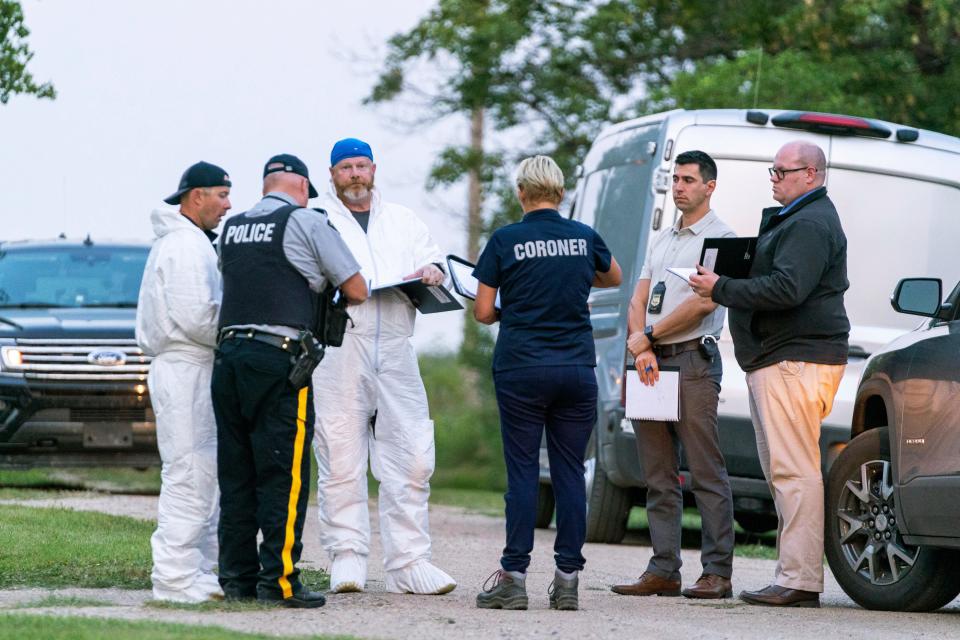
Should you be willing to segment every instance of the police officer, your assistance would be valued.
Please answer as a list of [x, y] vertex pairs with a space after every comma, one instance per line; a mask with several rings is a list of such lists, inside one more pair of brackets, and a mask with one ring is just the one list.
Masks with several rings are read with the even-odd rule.
[[[498, 229], [490, 238], [473, 273], [479, 282], [474, 314], [479, 323], [491, 324], [500, 318], [500, 329], [495, 348], [493, 368], [508, 479], [506, 502], [507, 538], [499, 570], [491, 576], [492, 587], [476, 596], [478, 608], [527, 609], [525, 578], [533, 546], [539, 475], [539, 447], [545, 426], [551, 477], [556, 498], [557, 530], [555, 545], [557, 569], [549, 595], [551, 609], [578, 609], [577, 576], [585, 561], [581, 553], [586, 531], [586, 501], [583, 459], [596, 416], [597, 386], [594, 370], [596, 361], [587, 301], [591, 287], [614, 287], [621, 283], [621, 270], [600, 236], [591, 227], [561, 217], [557, 210], [563, 196], [564, 175], [551, 157], [535, 156], [520, 163], [517, 176], [517, 195], [524, 212], [523, 221]], [[499, 289], [501, 309], [495, 304]]]
[[[219, 577], [227, 598], [270, 600], [289, 607], [312, 608], [324, 605], [324, 596], [304, 588], [295, 565], [301, 553], [301, 536], [308, 496], [309, 454], [306, 448], [312, 439], [314, 421], [311, 383], [295, 389], [287, 379], [293, 359], [299, 355], [301, 331], [313, 328], [318, 295], [327, 286], [338, 286], [349, 302], [362, 302], [368, 293], [357, 263], [323, 212], [304, 208], [317, 193], [310, 181], [307, 166], [295, 156], [283, 154], [272, 157], [264, 167], [263, 199], [248, 212], [231, 218], [225, 225], [219, 248], [224, 291], [219, 323], [220, 339], [211, 383], [218, 430], [218, 477], [221, 490]], [[257, 530], [264, 536], [257, 553]]]

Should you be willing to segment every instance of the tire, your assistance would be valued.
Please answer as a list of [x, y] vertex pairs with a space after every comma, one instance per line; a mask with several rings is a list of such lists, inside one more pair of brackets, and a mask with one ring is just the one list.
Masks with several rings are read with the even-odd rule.
[[551, 485], [546, 483], [540, 483], [538, 494], [536, 519], [535, 524], [536, 528], [549, 528], [552, 521], [555, 507], [555, 497]]
[[734, 517], [736, 521], [745, 532], [756, 534], [762, 534], [771, 531], [775, 531], [778, 527], [778, 519], [776, 514], [753, 512], [735, 512]]
[[[619, 544], [625, 536], [629, 513], [632, 506], [631, 490], [622, 488], [610, 482], [599, 458], [594, 452], [594, 460], [592, 465], [593, 475], [592, 482], [587, 485], [587, 517], [586, 542]], [[592, 468], [588, 461], [588, 471]]]
[[[912, 546], [904, 544], [895, 515], [895, 497], [887, 427], [866, 431], [850, 442], [832, 466], [827, 483], [825, 551], [830, 568], [843, 590], [858, 604], [867, 609], [898, 611], [931, 611], [946, 605], [960, 593], [960, 579], [956, 576], [960, 565], [960, 554], [953, 550]], [[881, 546], [876, 549], [877, 535]]]

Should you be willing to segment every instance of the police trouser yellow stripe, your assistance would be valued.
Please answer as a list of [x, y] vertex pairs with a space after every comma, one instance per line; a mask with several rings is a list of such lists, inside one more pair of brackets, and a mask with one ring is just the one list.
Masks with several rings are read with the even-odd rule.
[[293, 564], [291, 552], [295, 541], [295, 524], [298, 516], [297, 507], [302, 484], [301, 471], [305, 439], [308, 395], [308, 387], [302, 387], [298, 394], [298, 403], [295, 438], [291, 471], [291, 484], [288, 503], [284, 543], [281, 554], [283, 571], [278, 581], [285, 599], [292, 597], [293, 593], [288, 577], [293, 571]]

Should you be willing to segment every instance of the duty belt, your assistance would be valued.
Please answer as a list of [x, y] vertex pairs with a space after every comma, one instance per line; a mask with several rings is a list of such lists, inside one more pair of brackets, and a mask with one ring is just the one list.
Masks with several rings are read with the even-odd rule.
[[688, 351], [697, 350], [703, 342], [710, 341], [716, 342], [716, 338], [711, 335], [706, 335], [701, 337], [677, 343], [667, 344], [654, 344], [652, 347], [655, 354], [661, 357], [672, 357]]
[[252, 329], [230, 329], [221, 332], [218, 344], [227, 340], [236, 339], [252, 340], [264, 343], [295, 355], [299, 351], [300, 345], [296, 339], [256, 330]]

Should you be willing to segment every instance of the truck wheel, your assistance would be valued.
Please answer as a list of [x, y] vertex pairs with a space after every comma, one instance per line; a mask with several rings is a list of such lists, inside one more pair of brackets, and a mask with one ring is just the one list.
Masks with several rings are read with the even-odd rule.
[[778, 519], [776, 513], [742, 512], [735, 512], [734, 517], [736, 521], [745, 532], [756, 534], [762, 534], [771, 531], [775, 531], [778, 527]]
[[632, 498], [629, 490], [617, 486], [610, 482], [599, 458], [594, 456], [592, 463], [589, 459], [585, 465], [588, 471], [592, 470], [592, 482], [587, 484], [587, 518], [586, 541], [613, 544], [619, 544], [624, 539], [629, 514], [632, 504]]
[[960, 580], [956, 577], [960, 564], [960, 554], [952, 550], [910, 546], [903, 542], [895, 511], [895, 497], [888, 442], [888, 428], [882, 427], [865, 432], [852, 440], [837, 459], [830, 470], [827, 487], [825, 551], [831, 569], [843, 590], [857, 603], [867, 609], [901, 611], [931, 611], [948, 604], [960, 591]]
[[535, 524], [536, 528], [549, 528], [552, 521], [555, 507], [555, 499], [551, 484], [540, 483], [538, 494], [536, 519]]

